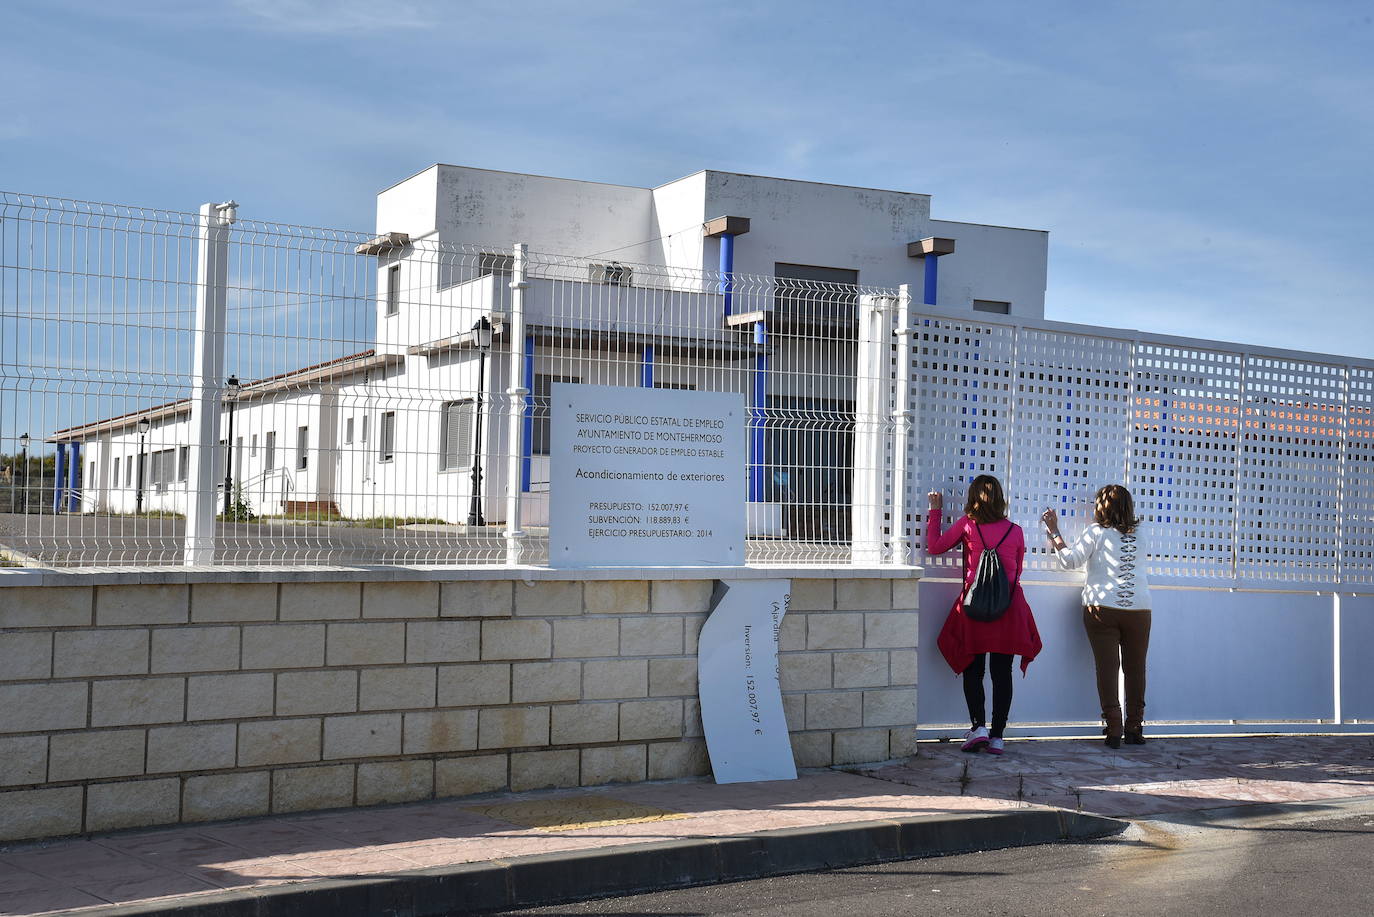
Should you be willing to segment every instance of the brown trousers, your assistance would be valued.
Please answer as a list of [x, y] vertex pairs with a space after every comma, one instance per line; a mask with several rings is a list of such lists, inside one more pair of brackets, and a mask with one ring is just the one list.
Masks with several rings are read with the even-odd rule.
[[1104, 714], [1121, 709], [1118, 691], [1119, 673], [1124, 669], [1126, 726], [1128, 730], [1143, 723], [1145, 705], [1146, 661], [1151, 625], [1151, 612], [1147, 609], [1122, 609], [1100, 606], [1084, 606], [1083, 621], [1094, 657], [1099, 698]]

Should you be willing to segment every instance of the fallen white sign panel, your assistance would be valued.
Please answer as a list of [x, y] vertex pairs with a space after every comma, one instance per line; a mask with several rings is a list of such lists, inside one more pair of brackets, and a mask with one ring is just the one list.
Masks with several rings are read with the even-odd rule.
[[790, 582], [785, 580], [717, 581], [710, 615], [700, 633], [698, 653], [699, 689], [703, 726], [716, 783], [795, 779], [796, 769], [782, 703], [779, 674], [778, 632], [788, 604]]

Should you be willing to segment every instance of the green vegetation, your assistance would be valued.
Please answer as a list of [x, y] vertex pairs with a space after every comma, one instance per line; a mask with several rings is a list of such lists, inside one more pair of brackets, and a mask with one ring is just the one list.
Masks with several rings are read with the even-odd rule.
[[361, 519], [349, 520], [347, 524], [354, 527], [381, 528], [394, 528], [414, 524], [430, 524], [441, 525], [448, 524], [443, 519], [431, 517], [405, 517], [381, 516]]
[[218, 517], [219, 521], [234, 522], [255, 522], [258, 517], [254, 514], [244, 498], [241, 485], [235, 484], [227, 512]]

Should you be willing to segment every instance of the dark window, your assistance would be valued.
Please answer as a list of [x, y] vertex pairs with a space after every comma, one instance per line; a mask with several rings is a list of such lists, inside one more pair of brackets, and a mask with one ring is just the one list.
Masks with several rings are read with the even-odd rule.
[[388, 268], [386, 274], [385, 309], [385, 315], [390, 316], [397, 315], [400, 310], [400, 265], [393, 265]]
[[296, 470], [305, 470], [308, 466], [308, 451], [309, 433], [308, 426], [299, 426], [297, 433], [297, 457]]
[[588, 269], [588, 280], [592, 283], [625, 286], [632, 285], [632, 269], [628, 266], [615, 261], [603, 264], [589, 264]]
[[973, 300], [973, 309], [976, 311], [999, 314], [1009, 314], [1011, 303], [1002, 301], [976, 300]]
[[552, 385], [556, 382], [571, 383], [581, 383], [581, 377], [539, 374], [535, 374], [531, 394], [533, 422], [533, 429], [531, 439], [531, 455], [548, 455], [550, 451], [551, 437], [550, 409]]
[[379, 460], [384, 462], [391, 461], [394, 457], [395, 419], [395, 412], [386, 412], [381, 415], [378, 455]]
[[189, 463], [189, 446], [180, 446], [178, 452], [178, 463], [177, 480], [183, 482], [188, 479]]
[[275, 460], [276, 436], [275, 431], [270, 431], [266, 433], [264, 451], [265, 449], [265, 458], [264, 463], [265, 469], [269, 471], [275, 469]]
[[786, 263], [775, 263], [774, 310], [784, 321], [815, 321], [827, 323], [852, 324], [857, 318], [857, 288], [859, 273], [855, 270]]
[[804, 540], [848, 538], [853, 452], [854, 402], [793, 397], [769, 397], [765, 423], [765, 444], [766, 466], [765, 501], [787, 504], [785, 525], [792, 536]]

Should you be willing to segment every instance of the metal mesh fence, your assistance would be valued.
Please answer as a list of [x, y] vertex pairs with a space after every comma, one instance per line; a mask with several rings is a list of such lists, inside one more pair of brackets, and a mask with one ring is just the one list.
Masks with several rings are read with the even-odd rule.
[[[881, 473], [877, 460], [855, 469], [855, 424], [891, 431], [887, 406], [856, 407], [856, 315], [861, 299], [893, 300], [894, 291], [535, 253], [509, 243], [467, 246], [243, 220], [229, 204], [183, 214], [8, 194], [0, 196], [0, 436], [6, 472], [0, 547], [10, 563], [89, 567], [194, 563], [265, 564], [474, 564], [547, 562], [551, 386], [562, 382], [742, 393], [747, 398], [748, 490], [740, 495], [750, 563], [849, 562], [853, 518], [881, 513], [882, 491], [856, 492], [855, 480]], [[883, 382], [887, 367], [872, 365], [869, 381]]]
[[[1070, 531], [1090, 520], [1092, 492], [1104, 482], [1126, 482], [1150, 524], [1151, 572], [1157, 577], [1222, 586], [1370, 590], [1374, 578], [1374, 363], [1099, 328], [951, 313], [912, 303], [908, 291], [531, 252], [509, 241], [465, 246], [238, 219], [230, 204], [187, 214], [0, 193], [0, 563], [87, 567], [174, 564], [546, 564], [553, 386], [561, 382], [741, 394], [744, 398], [746, 560], [755, 564], [908, 562], [926, 490], [935, 486], [956, 506], [969, 479], [983, 471], [1004, 477], [1017, 519], [1032, 533], [1041, 508], [1056, 507]], [[1052, 579], [1057, 565], [1032, 534], [1027, 568]], [[927, 560], [938, 571], [958, 558]]]

